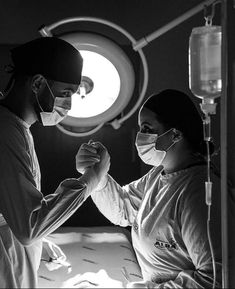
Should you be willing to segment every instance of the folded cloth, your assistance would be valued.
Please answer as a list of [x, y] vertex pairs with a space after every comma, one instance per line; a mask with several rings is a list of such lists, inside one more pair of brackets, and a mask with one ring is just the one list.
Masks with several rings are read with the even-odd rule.
[[61, 258], [54, 259], [50, 258], [48, 259], [50, 260], [40, 259], [45, 262], [45, 265], [49, 271], [52, 271], [58, 269], [62, 266], [67, 267], [68, 272], [69, 274], [72, 270], [72, 267], [70, 263], [68, 261], [64, 260]]
[[66, 267], [67, 267], [69, 273], [71, 272], [72, 268], [71, 264], [67, 261], [66, 262], [67, 257], [66, 256], [59, 246], [45, 238], [43, 238], [43, 249], [41, 259], [41, 261], [45, 262], [45, 265], [49, 271], [52, 271], [58, 269], [63, 266]]

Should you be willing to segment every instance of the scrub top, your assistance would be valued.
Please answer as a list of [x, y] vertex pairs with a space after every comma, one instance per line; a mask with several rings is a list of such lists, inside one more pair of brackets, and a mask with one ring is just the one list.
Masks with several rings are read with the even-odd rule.
[[35, 288], [37, 285], [37, 271], [40, 263], [40, 259], [42, 248], [42, 238], [46, 236], [63, 224], [77, 209], [85, 200], [89, 194], [84, 184], [77, 179], [67, 179], [60, 183], [60, 184], [54, 193], [44, 197], [40, 190], [40, 170], [29, 125], [6, 108], [0, 105], [0, 170], [1, 174], [0, 181], [0, 282], [0, 288]]
[[[102, 190], [93, 192], [91, 196], [98, 209], [114, 224], [122, 226], [132, 226], [132, 242], [143, 276], [142, 288], [208, 288], [213, 286], [213, 272], [212, 257], [208, 240], [207, 229], [208, 208], [205, 202], [205, 185], [207, 169], [206, 165], [199, 165], [165, 175], [162, 166], [152, 168], [145, 176], [125, 186], [120, 186], [109, 174], [106, 186]], [[220, 179], [213, 174], [211, 178], [213, 184], [212, 189], [212, 198], [210, 230], [217, 271], [217, 286], [221, 288], [221, 261], [220, 188]]]

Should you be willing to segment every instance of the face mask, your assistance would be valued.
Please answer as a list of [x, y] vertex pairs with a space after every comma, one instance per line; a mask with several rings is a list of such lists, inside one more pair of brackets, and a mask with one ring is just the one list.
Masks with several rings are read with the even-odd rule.
[[155, 134], [150, 134], [138, 132], [137, 134], [136, 141], [136, 146], [138, 153], [139, 157], [141, 158], [143, 162], [149, 165], [156, 166], [162, 165], [161, 164], [165, 157], [167, 152], [175, 142], [168, 147], [166, 151], [162, 150], [157, 150], [155, 147], [158, 138], [164, 135], [173, 129], [170, 129], [161, 135]]
[[55, 97], [47, 82], [46, 80], [46, 82], [47, 86], [51, 94], [54, 99], [54, 104], [52, 112], [47, 112], [43, 111], [38, 99], [37, 94], [36, 95], [37, 101], [39, 106], [41, 110], [40, 115], [42, 123], [45, 126], [53, 126], [57, 124], [63, 120], [67, 115], [68, 112], [71, 108], [71, 97], [65, 97], [67, 98], [61, 97]]

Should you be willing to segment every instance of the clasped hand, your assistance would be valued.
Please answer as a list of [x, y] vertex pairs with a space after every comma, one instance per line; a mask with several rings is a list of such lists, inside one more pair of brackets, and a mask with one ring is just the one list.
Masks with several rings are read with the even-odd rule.
[[110, 166], [110, 156], [107, 150], [104, 145], [99, 142], [88, 141], [90, 142], [86, 143], [85, 143], [81, 145], [76, 156], [76, 168], [79, 173], [83, 174], [87, 174], [87, 178], [95, 178], [98, 184], [105, 176], [106, 176], [109, 170]]

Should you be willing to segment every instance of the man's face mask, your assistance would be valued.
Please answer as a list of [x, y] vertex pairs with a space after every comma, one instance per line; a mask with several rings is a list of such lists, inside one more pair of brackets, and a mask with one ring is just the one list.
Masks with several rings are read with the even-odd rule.
[[175, 142], [174, 142], [165, 150], [157, 150], [155, 147], [157, 143], [157, 139], [158, 139], [172, 130], [172, 128], [160, 135], [156, 134], [150, 134], [146, 133], [138, 132], [136, 138], [136, 143], [135, 143], [138, 153], [139, 157], [141, 158], [143, 162], [149, 165], [156, 166], [160, 166], [163, 161], [166, 155], [166, 152], [173, 146]]
[[38, 99], [37, 94], [36, 95], [37, 101], [39, 106], [41, 110], [40, 115], [42, 123], [45, 126], [53, 126], [57, 124], [63, 120], [67, 115], [68, 112], [71, 108], [71, 97], [55, 97], [46, 79], [46, 84], [50, 92], [50, 93], [54, 100], [54, 103], [53, 108], [51, 112], [47, 112], [43, 111]]

